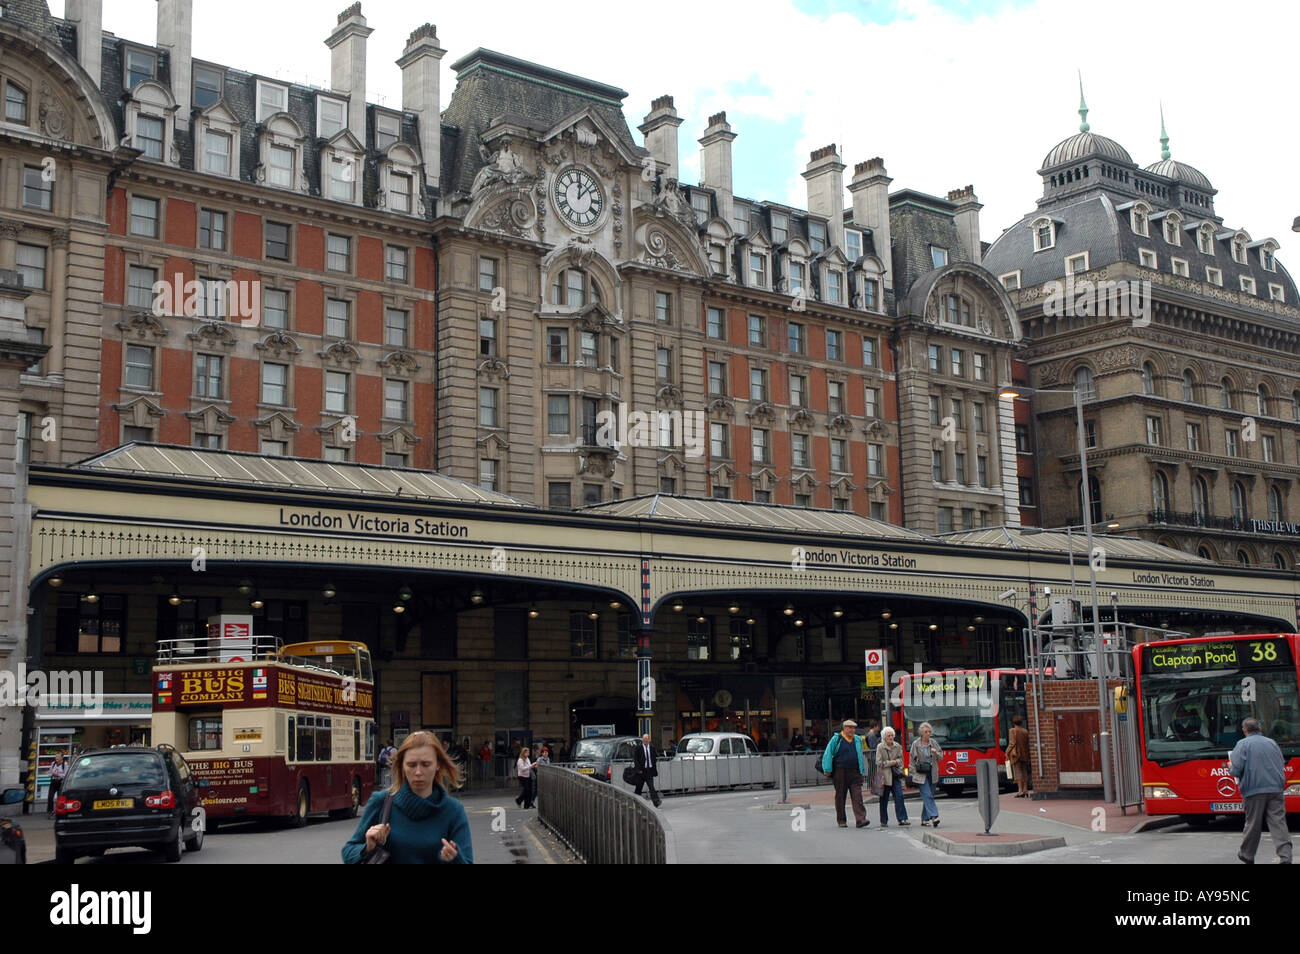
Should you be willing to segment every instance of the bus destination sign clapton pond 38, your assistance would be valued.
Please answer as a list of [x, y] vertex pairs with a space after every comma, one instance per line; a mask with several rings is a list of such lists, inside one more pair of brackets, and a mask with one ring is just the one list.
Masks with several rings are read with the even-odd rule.
[[1213, 670], [1288, 667], [1292, 665], [1290, 649], [1284, 640], [1263, 639], [1237, 642], [1185, 642], [1175, 645], [1151, 646], [1143, 649], [1143, 662], [1145, 671], [1153, 673]]

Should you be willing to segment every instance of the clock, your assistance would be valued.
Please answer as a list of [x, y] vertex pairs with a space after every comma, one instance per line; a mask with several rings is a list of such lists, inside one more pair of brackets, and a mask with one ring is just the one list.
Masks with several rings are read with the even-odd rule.
[[599, 218], [604, 207], [604, 197], [598, 182], [590, 173], [578, 168], [570, 168], [556, 176], [553, 185], [553, 198], [559, 214], [572, 225], [582, 227], [590, 226]]

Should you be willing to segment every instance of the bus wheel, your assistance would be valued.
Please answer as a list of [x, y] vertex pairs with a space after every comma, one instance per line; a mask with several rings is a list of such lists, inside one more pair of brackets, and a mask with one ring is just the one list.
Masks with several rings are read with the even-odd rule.
[[957, 797], [963, 793], [965, 786], [963, 785], [953, 785], [949, 786], [944, 786], [943, 790], [947, 797]]
[[1180, 817], [1189, 827], [1196, 828], [1208, 828], [1215, 817], [1211, 815], [1199, 815], [1185, 814]]
[[301, 781], [298, 787], [295, 812], [291, 817], [291, 824], [295, 827], [304, 827], [307, 823], [309, 808], [309, 789], [306, 781]]

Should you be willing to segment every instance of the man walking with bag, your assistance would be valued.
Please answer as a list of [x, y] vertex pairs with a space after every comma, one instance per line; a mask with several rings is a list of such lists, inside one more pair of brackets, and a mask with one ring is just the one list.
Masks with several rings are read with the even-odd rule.
[[655, 806], [659, 807], [662, 799], [655, 789], [654, 780], [657, 775], [657, 757], [651, 742], [651, 737], [648, 732], [642, 736], [642, 744], [634, 749], [633, 754], [634, 767], [637, 772], [638, 780], [633, 794], [641, 795], [643, 786], [648, 786], [648, 793]]
[[1279, 864], [1292, 864], [1292, 842], [1288, 831], [1283, 792], [1286, 783], [1284, 759], [1278, 743], [1262, 734], [1259, 721], [1252, 717], [1242, 722], [1243, 737], [1230, 753], [1230, 771], [1238, 780], [1239, 789], [1243, 797], [1245, 819], [1243, 841], [1237, 857], [1244, 863], [1253, 864], [1265, 820], [1273, 839]]
[[845, 805], [846, 795], [851, 795], [856, 827], [861, 829], [869, 826], [862, 797], [862, 784], [866, 766], [861, 737], [856, 736], [856, 721], [845, 720], [839, 733], [831, 737], [822, 757], [822, 772], [833, 779], [835, 791], [835, 804], [838, 827], [847, 828], [846, 809]]

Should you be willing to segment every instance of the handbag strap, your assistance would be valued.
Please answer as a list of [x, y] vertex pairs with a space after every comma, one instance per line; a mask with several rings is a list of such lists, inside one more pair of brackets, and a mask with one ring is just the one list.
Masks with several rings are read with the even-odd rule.
[[384, 825], [388, 824], [394, 799], [391, 792], [386, 796], [382, 813], [381, 819], [379, 824]]

